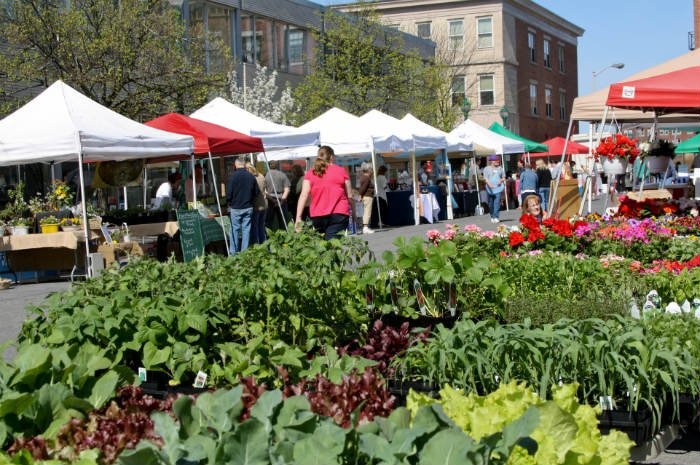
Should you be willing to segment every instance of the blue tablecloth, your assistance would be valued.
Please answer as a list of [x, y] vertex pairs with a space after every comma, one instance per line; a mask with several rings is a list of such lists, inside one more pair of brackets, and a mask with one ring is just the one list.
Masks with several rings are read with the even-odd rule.
[[[410, 190], [403, 191], [387, 191], [388, 217], [385, 222], [388, 226], [398, 226], [411, 225], [415, 224], [414, 216], [414, 212], [409, 199], [412, 193]], [[446, 213], [446, 199], [441, 190], [438, 186], [428, 186], [428, 190], [436, 195], [440, 207], [439, 220], [444, 220], [447, 218]]]

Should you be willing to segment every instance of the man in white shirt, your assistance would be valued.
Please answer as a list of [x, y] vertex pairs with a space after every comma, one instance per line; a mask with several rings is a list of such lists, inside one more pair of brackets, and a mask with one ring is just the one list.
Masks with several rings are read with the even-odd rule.
[[179, 172], [168, 174], [168, 180], [160, 185], [156, 192], [154, 206], [155, 209], [159, 209], [168, 204], [171, 209], [175, 207], [173, 196], [173, 192], [177, 192], [182, 178]]

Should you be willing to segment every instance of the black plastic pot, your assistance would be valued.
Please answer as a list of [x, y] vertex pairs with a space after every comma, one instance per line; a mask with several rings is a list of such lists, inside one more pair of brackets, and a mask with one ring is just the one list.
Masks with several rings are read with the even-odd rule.
[[394, 313], [382, 314], [380, 320], [387, 326], [395, 328], [400, 328], [404, 322], [408, 322], [410, 328], [423, 328], [434, 327], [441, 324], [448, 328], [453, 328], [459, 317], [457, 316], [449, 316], [435, 317], [424, 315], [420, 315], [414, 318]]
[[387, 389], [396, 399], [395, 406], [397, 407], [406, 405], [407, 396], [410, 390], [429, 395], [435, 397], [439, 391], [439, 387], [431, 384], [420, 381], [413, 381], [392, 379], [387, 381]]
[[688, 394], [679, 394], [678, 415], [674, 415], [673, 400], [670, 396], [664, 404], [661, 417], [662, 426], [676, 424], [682, 426], [687, 426], [692, 425], [700, 413], [700, 396], [695, 396]]
[[630, 439], [638, 445], [650, 440], [655, 433], [652, 429], [652, 419], [651, 412], [647, 409], [633, 411], [611, 410], [605, 410], [598, 416], [599, 424], [599, 429], [602, 434], [608, 434], [611, 429], [615, 429], [622, 432], [626, 433]]
[[166, 398], [169, 394], [197, 395], [208, 391], [208, 388], [196, 388], [188, 384], [185, 384], [174, 386], [169, 385], [169, 377], [165, 372], [148, 370], [147, 373], [147, 378], [145, 382], [142, 382], [140, 386], [145, 393], [154, 397], [162, 399]]

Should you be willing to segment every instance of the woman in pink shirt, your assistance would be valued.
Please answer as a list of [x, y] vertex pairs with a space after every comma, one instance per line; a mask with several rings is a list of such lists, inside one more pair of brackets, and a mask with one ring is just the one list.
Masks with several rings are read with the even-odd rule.
[[311, 197], [309, 213], [314, 229], [323, 234], [326, 240], [337, 237], [340, 233], [347, 230], [350, 214], [355, 218], [355, 207], [354, 202], [350, 201], [352, 197], [352, 190], [349, 177], [345, 169], [333, 163], [335, 157], [333, 149], [328, 146], [320, 146], [313, 168], [307, 171], [304, 177], [297, 207], [295, 228], [298, 232], [303, 224], [302, 216], [304, 207], [309, 196]]

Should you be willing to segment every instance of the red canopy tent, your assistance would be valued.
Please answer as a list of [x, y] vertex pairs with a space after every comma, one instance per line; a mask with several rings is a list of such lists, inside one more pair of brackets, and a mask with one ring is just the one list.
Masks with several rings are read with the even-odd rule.
[[542, 142], [542, 144], [547, 145], [549, 150], [543, 153], [530, 154], [534, 157], [543, 156], [561, 156], [564, 150], [564, 146], [566, 143], [566, 155], [573, 154], [585, 154], [589, 153], [589, 148], [586, 146], [577, 142], [570, 140], [567, 142], [565, 138], [561, 137], [555, 137]]
[[221, 126], [176, 113], [169, 113], [144, 123], [148, 126], [174, 133], [194, 136], [194, 154], [202, 156], [211, 155], [223, 155], [264, 151], [261, 138], [250, 136]]
[[[228, 155], [253, 152], [261, 152], [264, 150], [261, 138], [251, 136], [214, 124], [176, 113], [169, 113], [144, 123], [151, 127], [174, 133], [189, 135], [194, 138], [194, 153], [192, 157], [192, 171], [194, 171], [194, 156], [208, 157], [212, 175], [214, 170], [212, 155]], [[214, 186], [219, 214], [222, 217], [222, 213], [216, 179], [214, 179]], [[227, 249], [228, 245], [225, 223], [223, 220], [221, 224], [223, 230]], [[194, 202], [197, 202], [195, 186], [194, 193]]]
[[700, 66], [695, 66], [643, 79], [617, 83], [610, 86], [606, 105], [619, 108], [647, 111], [653, 111], [657, 114], [674, 113], [700, 113]]

